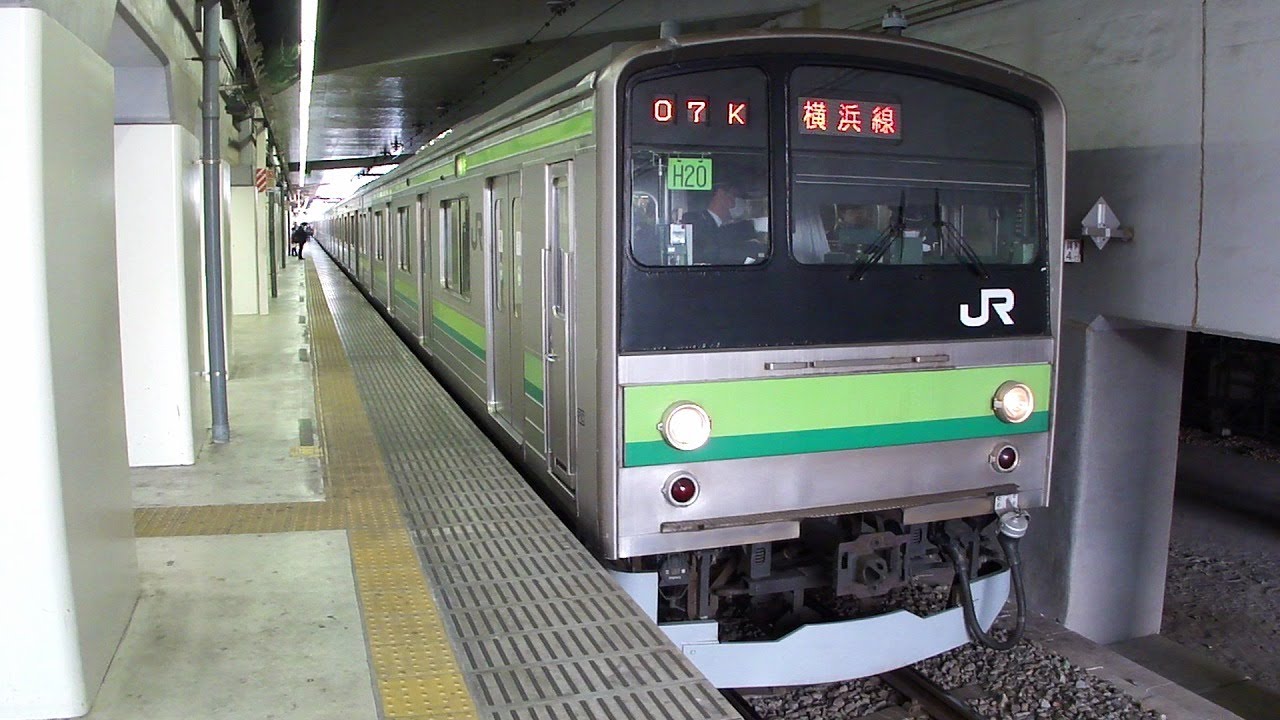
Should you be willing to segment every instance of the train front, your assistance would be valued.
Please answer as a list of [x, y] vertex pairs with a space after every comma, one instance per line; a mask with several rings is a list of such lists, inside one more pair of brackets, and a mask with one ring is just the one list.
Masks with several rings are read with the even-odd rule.
[[602, 80], [601, 155], [605, 217], [616, 222], [614, 250], [599, 261], [606, 296], [617, 297], [599, 324], [617, 339], [617, 356], [605, 360], [601, 388], [616, 400], [602, 422], [617, 442], [603, 450], [597, 526], [604, 553], [618, 560], [618, 576], [716, 685], [738, 687], [824, 682], [884, 672], [976, 639], [999, 646], [1009, 639], [987, 632], [1010, 592], [1009, 566], [1031, 509], [1047, 503], [1058, 319], [1064, 119], [1058, 97], [1043, 82], [999, 64], [937, 46], [881, 37], [821, 33], [682, 40], [634, 52], [616, 63]]

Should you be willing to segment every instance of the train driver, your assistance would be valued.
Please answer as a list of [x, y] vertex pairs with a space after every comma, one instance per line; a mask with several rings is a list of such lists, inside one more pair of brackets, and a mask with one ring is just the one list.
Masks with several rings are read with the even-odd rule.
[[693, 263], [698, 264], [727, 265], [751, 264], [758, 261], [765, 249], [757, 240], [755, 225], [747, 212], [747, 203], [739, 186], [729, 182], [722, 182], [714, 185], [709, 201], [704, 209], [686, 213], [682, 220], [684, 224], [692, 225], [693, 235]]
[[841, 252], [856, 256], [865, 252], [877, 242], [881, 233], [876, 227], [874, 207], [861, 205], [840, 205], [839, 216], [834, 227], [828, 235], [830, 246], [833, 252]]

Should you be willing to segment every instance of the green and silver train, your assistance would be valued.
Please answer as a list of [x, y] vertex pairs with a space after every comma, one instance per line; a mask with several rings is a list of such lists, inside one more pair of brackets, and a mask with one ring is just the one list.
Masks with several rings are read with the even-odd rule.
[[[1065, 123], [1061, 100], [1045, 82], [1011, 67], [949, 48], [898, 38], [839, 32], [753, 31], [609, 48], [490, 112], [465, 122], [330, 212], [317, 237], [408, 336], [417, 337], [429, 362], [576, 526], [577, 533], [678, 645], [720, 687], [748, 687], [832, 681], [882, 672], [976, 639], [999, 646], [988, 630], [1017, 580], [1016, 540], [1026, 528], [1026, 510], [1048, 503], [1059, 314]], [[929, 611], [898, 608], [899, 597], [916, 592], [940, 599]]]

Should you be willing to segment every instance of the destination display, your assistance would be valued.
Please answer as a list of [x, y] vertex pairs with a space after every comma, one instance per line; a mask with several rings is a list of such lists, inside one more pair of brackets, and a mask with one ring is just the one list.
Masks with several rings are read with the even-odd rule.
[[707, 96], [678, 97], [674, 95], [661, 94], [654, 97], [651, 103], [651, 120], [661, 125], [669, 125], [708, 126], [713, 124], [723, 127], [746, 127], [748, 123], [749, 101], [741, 100], [731, 100], [713, 103]]
[[797, 112], [799, 132], [803, 134], [888, 139], [900, 139], [902, 135], [901, 105], [871, 101], [800, 97]]

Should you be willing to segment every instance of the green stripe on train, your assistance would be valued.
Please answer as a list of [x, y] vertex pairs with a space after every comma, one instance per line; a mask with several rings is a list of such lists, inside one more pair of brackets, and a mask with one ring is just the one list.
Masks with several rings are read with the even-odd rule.
[[[464, 173], [477, 167], [591, 134], [594, 129], [594, 111], [588, 110], [571, 117], [531, 131], [472, 153], [461, 154]], [[406, 183], [407, 188], [425, 183], [447, 179], [457, 175], [458, 156], [437, 162], [411, 177]]]
[[450, 159], [429, 167], [422, 172], [412, 177], [408, 182], [409, 187], [432, 181], [441, 180], [454, 176], [454, 160]]
[[398, 272], [394, 284], [394, 292], [396, 296], [413, 309], [418, 309], [419, 305], [417, 299], [417, 289], [413, 280], [402, 278]]
[[474, 355], [483, 361], [486, 357], [484, 328], [480, 325], [453, 308], [438, 301], [432, 303], [433, 315], [433, 323], [449, 336], [461, 344]]
[[713, 437], [703, 447], [693, 451], [679, 451], [660, 441], [627, 443], [625, 447], [625, 465], [629, 467], [810, 453], [903, 445], [998, 436], [1002, 437], [1048, 431], [1049, 412], [1039, 411], [1021, 425], [1008, 425], [993, 416], [939, 420], [882, 425], [721, 437]]
[[539, 404], [543, 404], [543, 365], [540, 357], [534, 353], [524, 352], [524, 392]]
[[[1018, 366], [696, 383], [626, 387], [624, 391], [624, 419], [625, 465], [634, 465], [813, 452], [1040, 431], [1047, 429], [1051, 370], [1048, 364]], [[697, 402], [712, 418], [713, 436], [705, 447], [695, 452], [678, 452], [664, 443], [657, 428], [664, 410], [677, 401]], [[990, 404], [993, 391], [1006, 379], [1027, 383], [1035, 393], [1037, 415], [1020, 427], [1002, 423], [992, 415]]]
[[480, 166], [584, 136], [589, 135], [594, 129], [594, 111], [586, 111], [573, 116], [496, 144], [465, 156], [466, 170], [471, 170]]

